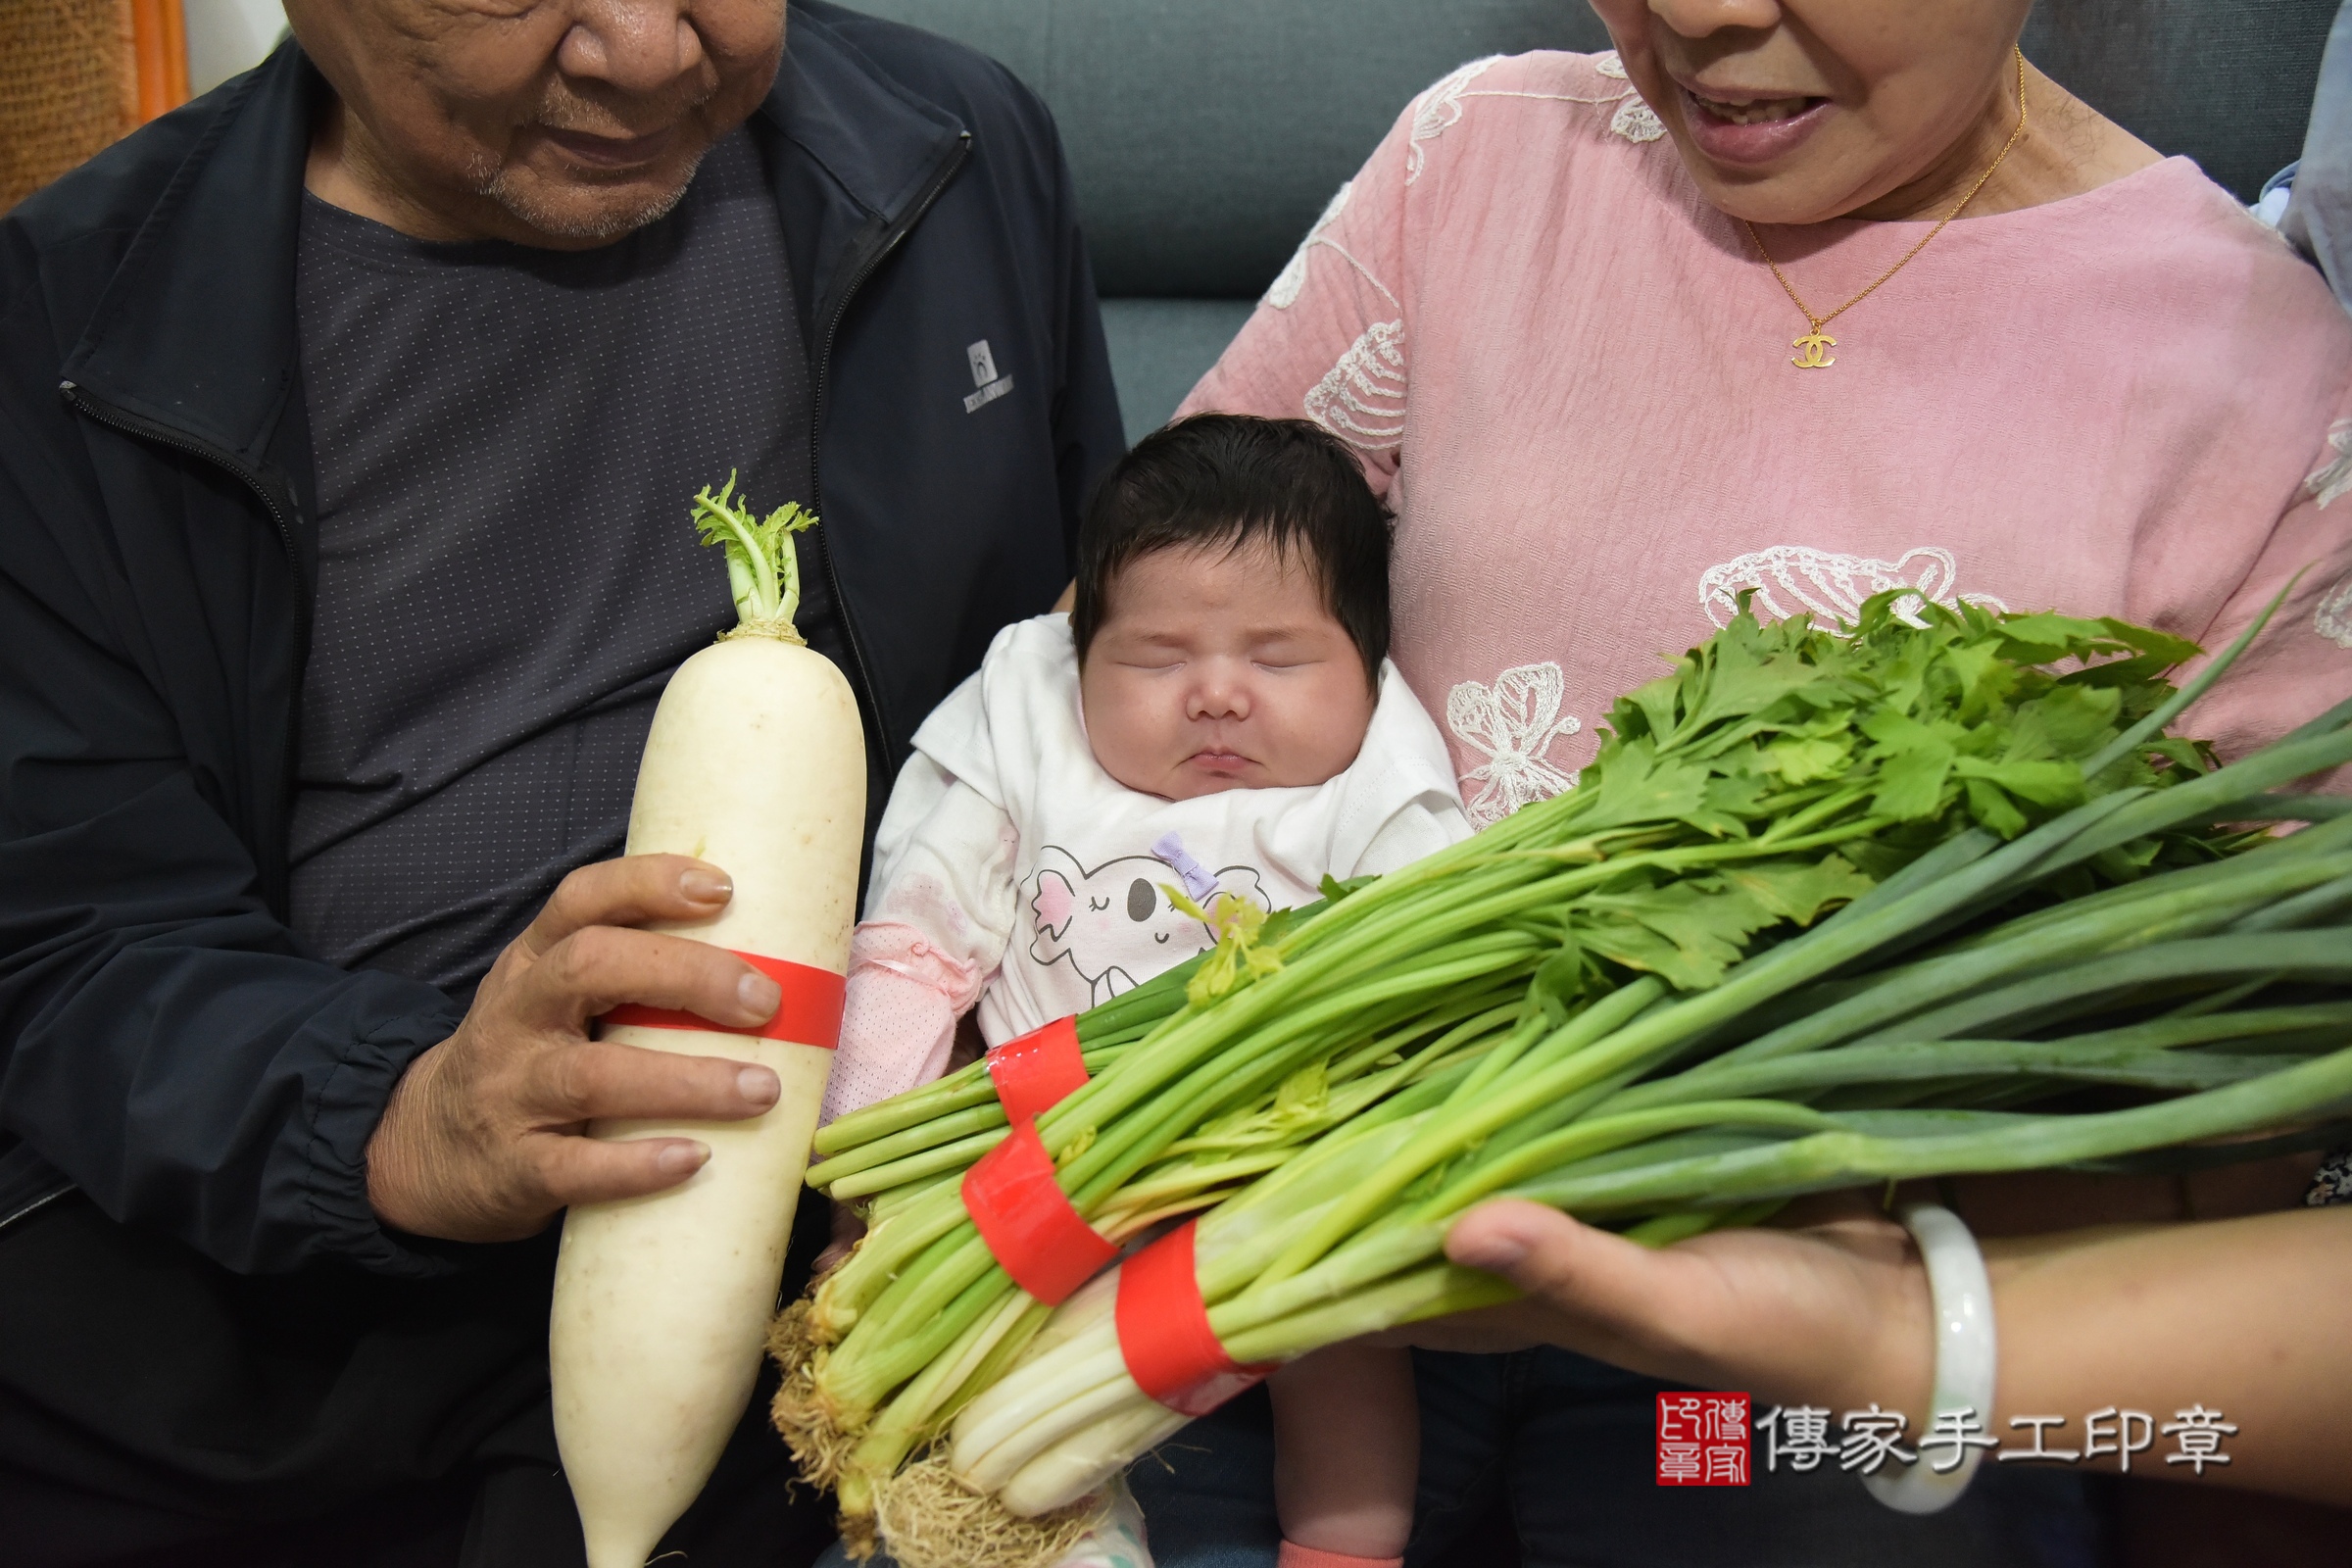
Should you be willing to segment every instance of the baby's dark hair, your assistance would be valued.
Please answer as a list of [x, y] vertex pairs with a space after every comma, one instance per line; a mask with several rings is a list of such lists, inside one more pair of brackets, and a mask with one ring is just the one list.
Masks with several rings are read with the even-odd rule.
[[1082, 662], [1107, 613], [1110, 585], [1124, 568], [1143, 557], [1171, 549], [1224, 546], [1232, 551], [1262, 538], [1286, 561], [1295, 557], [1311, 568], [1327, 608], [1350, 637], [1374, 685], [1390, 642], [1392, 521], [1346, 444], [1310, 421], [1205, 413], [1183, 419], [1148, 436], [1106, 472], [1092, 495], [1079, 534], [1073, 634]]

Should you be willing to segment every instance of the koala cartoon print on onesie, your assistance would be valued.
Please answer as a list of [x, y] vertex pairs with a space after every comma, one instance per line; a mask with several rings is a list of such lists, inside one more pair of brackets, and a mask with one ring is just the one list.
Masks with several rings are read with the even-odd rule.
[[[1065, 962], [1089, 987], [1089, 1005], [1099, 1005], [1215, 944], [1215, 934], [1208, 925], [1174, 903], [1179, 875], [1163, 860], [1152, 855], [1119, 857], [1088, 869], [1066, 849], [1051, 844], [1040, 847], [1036, 868], [1024, 893], [1037, 932], [1029, 956], [1042, 966]], [[1272, 908], [1263, 878], [1257, 868], [1238, 863], [1215, 870], [1215, 891], [1239, 897], [1261, 909]]]

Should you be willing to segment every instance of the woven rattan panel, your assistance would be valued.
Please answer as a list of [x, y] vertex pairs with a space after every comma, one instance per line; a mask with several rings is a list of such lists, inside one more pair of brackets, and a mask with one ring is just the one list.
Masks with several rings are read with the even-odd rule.
[[118, 138], [136, 122], [137, 99], [129, 0], [0, 0], [0, 211], [7, 208]]

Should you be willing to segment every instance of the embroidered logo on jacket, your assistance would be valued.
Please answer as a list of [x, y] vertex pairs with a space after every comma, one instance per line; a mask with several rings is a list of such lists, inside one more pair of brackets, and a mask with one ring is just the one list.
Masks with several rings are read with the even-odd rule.
[[1010, 392], [1015, 384], [1010, 374], [999, 376], [990, 343], [983, 339], [967, 345], [967, 359], [976, 390], [962, 399], [965, 412], [970, 415]]
[[[1152, 855], [1119, 857], [1088, 870], [1062, 847], [1045, 845], [1026, 888], [1037, 933], [1029, 954], [1041, 965], [1066, 962], [1090, 987], [1090, 1004], [1101, 1004], [1215, 945], [1214, 935], [1204, 923], [1177, 909], [1169, 901], [1167, 887], [1178, 882], [1176, 871]], [[1263, 908], [1271, 907], [1258, 870], [1247, 865], [1231, 865], [1215, 871], [1217, 891], [1238, 895]]]

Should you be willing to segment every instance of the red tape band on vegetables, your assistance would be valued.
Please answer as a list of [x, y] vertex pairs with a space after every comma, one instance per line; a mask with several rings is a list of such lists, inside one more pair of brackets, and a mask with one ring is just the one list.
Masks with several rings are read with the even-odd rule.
[[1063, 1017], [989, 1051], [987, 1070], [1010, 1121], [1017, 1123], [1033, 1119], [1089, 1082], [1073, 1016]]
[[1057, 1305], [1116, 1256], [1118, 1250], [1084, 1221], [1058, 1185], [1052, 1161], [1032, 1121], [1017, 1121], [1008, 1137], [974, 1163], [960, 1184], [963, 1203], [993, 1256], [1024, 1291], [1047, 1305]]
[[725, 1033], [809, 1045], [832, 1051], [838, 1047], [845, 996], [845, 976], [811, 966], [734, 950], [727, 950], [775, 981], [783, 993], [775, 1014], [763, 1024], [750, 1027], [718, 1024], [687, 1011], [625, 1004], [603, 1015], [604, 1026], [625, 1026]]
[[1115, 1322], [1121, 1354], [1132, 1377], [1147, 1396], [1186, 1416], [1203, 1416], [1271, 1374], [1274, 1365], [1239, 1366], [1230, 1358], [1212, 1329], [1199, 1286], [1195, 1262], [1196, 1222], [1190, 1221], [1122, 1262], [1115, 1305]]

